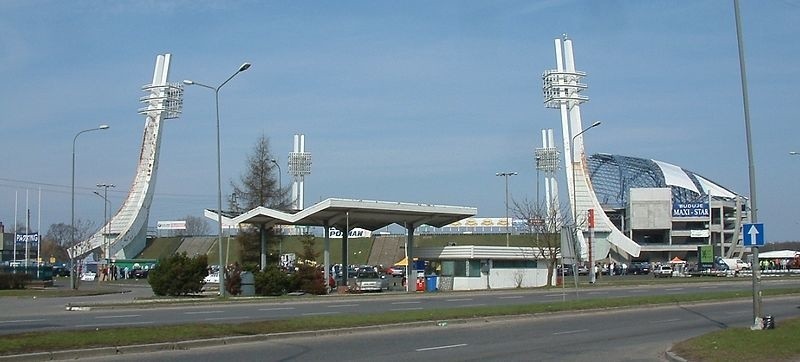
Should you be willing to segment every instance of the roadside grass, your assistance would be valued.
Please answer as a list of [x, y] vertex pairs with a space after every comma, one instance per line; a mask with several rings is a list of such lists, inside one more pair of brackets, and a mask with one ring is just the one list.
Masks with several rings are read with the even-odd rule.
[[711, 362], [718, 361], [780, 361], [797, 360], [800, 354], [800, 318], [781, 320], [776, 321], [776, 328], [768, 330], [757, 330], [753, 331], [748, 328], [729, 328], [700, 336], [680, 342], [673, 346], [671, 351], [688, 360], [693, 361]]
[[[313, 331], [427, 321], [441, 321], [500, 316], [527, 315], [575, 310], [591, 310], [640, 306], [737, 299], [752, 296], [747, 291], [733, 291], [688, 295], [645, 296], [618, 298], [599, 298], [574, 301], [501, 306], [495, 306], [419, 311], [409, 311], [356, 315], [319, 316], [232, 324], [192, 324], [86, 330], [56, 331], [3, 335], [0, 347], [0, 355], [28, 353], [166, 342], [174, 342], [210, 338], [304, 331]], [[800, 287], [764, 290], [764, 296], [791, 294], [800, 294]]]

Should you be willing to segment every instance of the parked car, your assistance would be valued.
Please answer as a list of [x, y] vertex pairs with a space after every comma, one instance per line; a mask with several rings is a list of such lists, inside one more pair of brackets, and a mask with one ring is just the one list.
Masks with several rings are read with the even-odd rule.
[[217, 272], [207, 275], [204, 279], [204, 283], [209, 284], [219, 284], [219, 273]]
[[70, 276], [70, 272], [69, 267], [66, 266], [54, 265], [52, 270], [53, 276], [66, 277]]
[[673, 270], [671, 266], [665, 265], [660, 265], [653, 270], [653, 274], [655, 278], [662, 277], [672, 277]]
[[131, 274], [134, 279], [147, 279], [149, 270], [147, 269], [137, 268], [136, 270], [135, 268]]
[[396, 276], [405, 276], [406, 274], [406, 266], [399, 265], [395, 265], [387, 269], [386, 273], [387, 275]]
[[638, 275], [645, 274], [645, 275], [650, 273], [651, 269], [650, 264], [646, 262], [633, 262], [628, 268], [627, 273], [629, 274]]
[[382, 276], [377, 272], [373, 270], [360, 270], [356, 275], [353, 281], [352, 281], [354, 289], [362, 291], [372, 291], [381, 292], [388, 287], [388, 283], [385, 278], [385, 276]]

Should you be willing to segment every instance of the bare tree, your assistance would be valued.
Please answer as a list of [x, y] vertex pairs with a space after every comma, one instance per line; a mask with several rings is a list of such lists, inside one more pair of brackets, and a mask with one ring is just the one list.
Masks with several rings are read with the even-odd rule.
[[65, 247], [69, 247], [73, 245], [78, 241], [88, 239], [89, 237], [95, 229], [95, 223], [91, 221], [82, 219], [77, 219], [75, 225], [75, 232], [74, 234], [75, 240], [69, 240], [72, 236], [72, 226], [64, 223], [53, 224], [52, 223], [44, 237], [44, 238], [52, 240], [58, 244]]
[[183, 234], [189, 236], [209, 235], [209, 226], [206, 220], [206, 218], [189, 215], [187, 215], [184, 220], [186, 221], [186, 229]]
[[[561, 248], [560, 229], [567, 223], [567, 219], [563, 215], [567, 214], [562, 210], [548, 209], [542, 203], [538, 203], [527, 199], [521, 200], [512, 200], [512, 210], [516, 218], [521, 219], [525, 221], [526, 231], [523, 235], [526, 237], [526, 241], [532, 246], [536, 254], [536, 259], [544, 260], [547, 264], [547, 286], [552, 286], [552, 279], [561, 254]], [[549, 205], [557, 205], [558, 203], [553, 202]]]

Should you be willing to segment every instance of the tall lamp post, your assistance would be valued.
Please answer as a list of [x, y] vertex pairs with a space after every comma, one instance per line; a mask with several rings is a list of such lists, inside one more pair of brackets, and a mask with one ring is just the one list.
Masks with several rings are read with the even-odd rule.
[[282, 182], [281, 178], [282, 178], [281, 174], [282, 172], [279, 164], [276, 159], [271, 159], [270, 162], [274, 164], [278, 168], [279, 184], [279, 190], [282, 190]]
[[511, 222], [509, 220], [508, 194], [508, 177], [518, 175], [518, 172], [500, 172], [495, 174], [498, 176], [503, 176], [505, 179], [505, 199], [506, 221], [507, 225], [506, 226], [506, 247], [509, 247], [510, 231]]
[[[572, 167], [572, 197], [573, 219], [575, 226], [576, 244], [577, 242], [577, 236], [579, 231], [578, 227], [576, 197], [576, 180], [575, 167], [577, 163], [575, 159], [576, 157], [574, 149], [574, 143], [576, 138], [589, 130], [600, 125], [602, 121], [597, 121], [581, 131], [571, 138], [570, 147]], [[590, 283], [594, 283], [596, 277], [594, 272], [593, 257], [589, 251], [589, 267]], [[576, 261], [573, 265], [573, 274], [577, 281], [577, 248], [575, 248], [575, 257]]]
[[[278, 168], [279, 184], [279, 195], [281, 198], [281, 204], [282, 202], [282, 178], [281, 174], [282, 172], [279, 164], [276, 159], [271, 159], [270, 162], [274, 164]], [[281, 265], [282, 261], [282, 238], [279, 238], [279, 266]]]
[[75, 168], [75, 151], [77, 138], [82, 134], [88, 132], [108, 129], [109, 125], [102, 124], [95, 128], [83, 130], [77, 133], [73, 138], [72, 151], [72, 165], [71, 198], [71, 218], [70, 241], [70, 248], [72, 248], [72, 252], [70, 253], [70, 289], [76, 289], [75, 274], [75, 254], [76, 252], [74, 242], [75, 244]]
[[218, 241], [219, 263], [220, 268], [219, 273], [219, 293], [222, 298], [226, 295], [225, 287], [225, 273], [223, 259], [222, 234], [223, 234], [222, 215], [222, 202], [221, 179], [221, 162], [220, 139], [219, 95], [219, 92], [222, 87], [237, 75], [251, 67], [251, 63], [243, 63], [236, 72], [218, 86], [214, 87], [189, 80], [184, 80], [183, 83], [187, 85], [197, 85], [214, 91], [215, 95], [216, 123], [217, 156], [218, 200]]
[[104, 183], [98, 184], [96, 186], [104, 189], [103, 195], [96, 191], [93, 193], [103, 198], [104, 202], [104, 222], [105, 226], [104, 235], [105, 257], [107, 259], [106, 263], [109, 264], [110, 262], [110, 250], [108, 242], [109, 227], [107, 215], [107, 209], [110, 202], [107, 198], [108, 188], [113, 188], [116, 186], [113, 184], [109, 184]]

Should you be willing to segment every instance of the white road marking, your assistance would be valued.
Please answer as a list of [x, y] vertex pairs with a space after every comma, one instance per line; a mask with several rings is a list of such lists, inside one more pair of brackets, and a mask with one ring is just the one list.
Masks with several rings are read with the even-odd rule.
[[202, 319], [205, 321], [209, 321], [228, 320], [234, 320], [249, 319], [252, 317], [246, 316], [243, 316], [239, 317], [222, 317], [212, 318], [208, 318]]
[[474, 307], [485, 306], [488, 304], [482, 303], [478, 303], [474, 304], [468, 304], [462, 305], [459, 307]]
[[390, 311], [404, 311], [417, 310], [421, 310], [424, 308], [420, 307], [411, 307], [409, 308], [402, 308], [390, 309]]
[[418, 301], [404, 301], [400, 302], [394, 302], [390, 303], [393, 305], [408, 304], [419, 304], [422, 302]]
[[450, 302], [454, 302], [467, 301], [471, 301], [474, 299], [470, 298], [462, 298], [460, 299], [448, 299], [445, 301]]
[[608, 294], [608, 292], [600, 291], [593, 291], [595, 292], [590, 292], [586, 294], [593, 295], [604, 294]]
[[143, 322], [121, 323], [99, 324], [93, 324], [77, 325], [74, 327], [78, 328], [105, 327], [128, 326], [135, 325], [140, 325], [153, 324], [154, 322], [149, 321], [151, 322]]
[[553, 335], [560, 335], [569, 334], [573, 334], [590, 331], [587, 329], [581, 329], [579, 330], [575, 330], [558, 332], [554, 332]]
[[651, 324], [662, 323], [674, 322], [682, 320], [677, 318], [675, 319], [669, 319], [653, 321], [650, 321]]
[[543, 296], [545, 297], [560, 297], [564, 296], [564, 293], [560, 294], [549, 294]]
[[292, 310], [296, 308], [292, 307], [277, 307], [275, 308], [269, 308], [257, 309], [260, 311], [270, 311], [287, 310]]
[[454, 345], [450, 345], [433, 347], [423, 348], [416, 349], [417, 352], [427, 351], [444, 349], [462, 347], [467, 346], [467, 344], [456, 344]]
[[501, 296], [497, 298], [500, 299], [519, 299], [524, 297], [522, 296]]
[[733, 315], [748, 314], [752, 312], [753, 311], [729, 311], [724, 313], [727, 313], [725, 314]]
[[628, 292], [633, 293], [642, 293], [647, 292], [646, 290], [642, 290], [632, 289], [633, 290], [629, 290]]
[[128, 318], [141, 317], [141, 315], [116, 315], [114, 316], [99, 316], [94, 318], [99, 319], [105, 319], [124, 318]]
[[699, 287], [699, 289], [716, 289], [719, 287], [717, 286], [703, 286]]
[[351, 307], [355, 307], [359, 305], [357, 304], [342, 304], [340, 305], [329, 305], [326, 307], [331, 308], [340, 308]]
[[14, 320], [4, 321], [0, 321], [0, 324], [21, 323], [36, 322], [40, 322], [47, 321], [44, 319], [30, 319], [26, 320]]
[[680, 291], [685, 289], [683, 288], [669, 288], [665, 289], [665, 291]]
[[219, 310], [215, 311], [205, 311], [189, 312], [185, 312], [183, 313], [189, 315], [202, 314], [208, 314], [223, 313], [223, 311]]
[[303, 313], [300, 315], [306, 316], [325, 315], [337, 314], [340, 312], [312, 312], [310, 313]]

